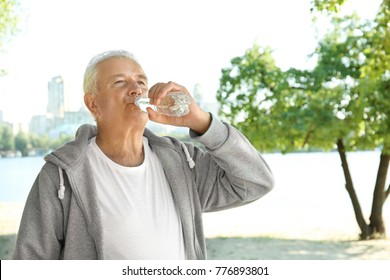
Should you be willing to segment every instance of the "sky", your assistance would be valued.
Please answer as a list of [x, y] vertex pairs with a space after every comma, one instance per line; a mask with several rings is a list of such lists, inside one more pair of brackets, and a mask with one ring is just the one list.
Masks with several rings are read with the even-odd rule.
[[[89, 61], [94, 55], [110, 49], [125, 49], [133, 53], [144, 69], [149, 79], [150, 86], [158, 82], [173, 81], [185, 86], [191, 93], [196, 83], [200, 84], [204, 100], [210, 102], [215, 100], [222, 68], [229, 67], [232, 57], [241, 56], [255, 43], [273, 48], [277, 65], [283, 69], [294, 67], [303, 69], [312, 67], [314, 62], [307, 59], [308, 55], [314, 51], [317, 42], [310, 12], [310, 0], [166, 0], [162, 1], [156, 0], [19, 0], [23, 19], [19, 26], [20, 31], [7, 45], [6, 52], [0, 54], [0, 68], [5, 68], [9, 74], [0, 78], [0, 109], [3, 113], [3, 120], [17, 124], [20, 123], [26, 127], [32, 115], [45, 114], [47, 104], [47, 85], [51, 78], [58, 75], [63, 76], [65, 87], [65, 106], [67, 110], [78, 110], [83, 104], [82, 79], [85, 68]], [[348, 10], [356, 10], [361, 17], [373, 18], [382, 0], [350, 0]]]

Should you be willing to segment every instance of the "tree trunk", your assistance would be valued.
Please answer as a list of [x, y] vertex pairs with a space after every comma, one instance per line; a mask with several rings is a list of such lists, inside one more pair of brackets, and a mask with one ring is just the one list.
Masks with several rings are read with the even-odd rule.
[[361, 239], [367, 239], [369, 236], [369, 229], [367, 224], [365, 220], [354, 188], [350, 172], [346, 156], [345, 149], [344, 145], [341, 139], [337, 139], [337, 145], [338, 151], [341, 161], [344, 175], [346, 183], [345, 186], [351, 200], [357, 222], [361, 231], [360, 235]]
[[387, 173], [389, 165], [390, 155], [384, 153], [385, 149], [383, 149], [380, 158], [380, 162], [377, 175], [373, 197], [373, 201], [372, 206], [370, 218], [369, 232], [370, 238], [376, 239], [379, 238], [386, 238], [386, 231], [383, 219], [383, 215], [382, 212], [383, 206], [388, 194], [387, 194], [389, 190], [385, 190], [386, 181]]

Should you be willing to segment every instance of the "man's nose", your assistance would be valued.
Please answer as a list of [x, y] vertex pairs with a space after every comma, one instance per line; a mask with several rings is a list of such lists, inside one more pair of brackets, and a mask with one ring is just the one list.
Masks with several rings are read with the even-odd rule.
[[133, 96], [131, 97], [136, 97], [142, 95], [143, 93], [142, 88], [138, 85], [136, 84], [132, 86], [129, 90], [128, 95]]

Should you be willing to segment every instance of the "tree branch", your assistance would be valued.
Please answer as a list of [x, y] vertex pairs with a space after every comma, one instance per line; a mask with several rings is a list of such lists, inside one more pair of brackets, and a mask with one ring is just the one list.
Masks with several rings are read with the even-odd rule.
[[302, 148], [304, 148], [304, 147], [308, 142], [311, 136], [314, 131], [314, 129], [310, 129], [306, 135], [304, 141], [302, 145]]

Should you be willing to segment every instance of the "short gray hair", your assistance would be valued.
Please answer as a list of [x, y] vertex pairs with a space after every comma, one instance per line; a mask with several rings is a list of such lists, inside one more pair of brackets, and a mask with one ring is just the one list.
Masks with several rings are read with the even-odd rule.
[[83, 86], [84, 94], [91, 92], [95, 94], [97, 93], [97, 83], [96, 78], [97, 70], [97, 66], [108, 59], [113, 58], [124, 58], [129, 59], [137, 63], [138, 63], [135, 58], [133, 54], [127, 51], [123, 50], [111, 50], [99, 54], [93, 57], [87, 66], [84, 75]]

